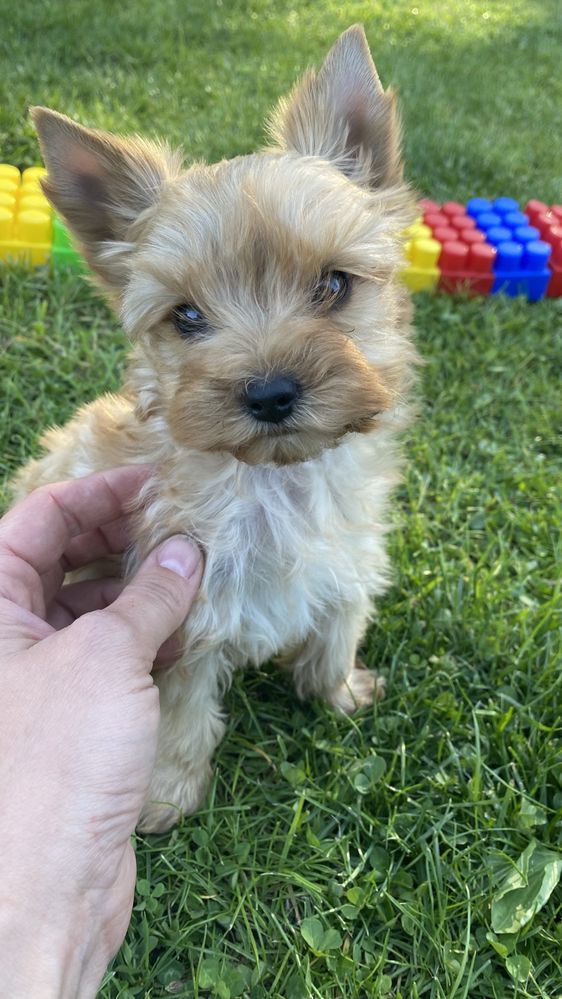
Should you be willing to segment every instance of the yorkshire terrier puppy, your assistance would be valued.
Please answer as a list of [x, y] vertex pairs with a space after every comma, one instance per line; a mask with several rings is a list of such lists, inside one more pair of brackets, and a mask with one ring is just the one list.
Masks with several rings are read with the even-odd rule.
[[396, 278], [402, 259], [402, 232], [415, 216], [414, 199], [403, 181], [394, 95], [382, 89], [362, 28], [356, 25], [339, 37], [318, 74], [310, 70], [275, 110], [270, 123], [271, 145], [259, 153], [183, 170], [180, 156], [165, 145], [86, 129], [54, 111], [35, 107], [33, 115], [48, 173], [43, 189], [70, 228], [98, 280], [109, 295], [134, 346], [123, 394], [107, 395], [84, 407], [65, 427], [47, 432], [44, 457], [30, 463], [18, 474], [19, 495], [42, 484], [129, 463], [149, 463], [157, 470], [141, 496], [128, 572], [162, 539], [177, 533], [193, 536], [205, 552], [206, 566], [201, 591], [185, 626], [185, 653], [175, 667], [154, 677], [160, 689], [161, 729], [157, 762], [140, 829], [161, 832], [200, 805], [209, 777], [212, 754], [225, 731], [221, 698], [234, 669], [278, 656], [292, 672], [298, 697], [318, 697], [347, 713], [383, 695], [384, 682], [357, 660], [357, 649], [371, 615], [373, 598], [384, 591], [387, 580], [385, 508], [399, 471], [396, 437], [408, 420], [407, 396], [417, 355], [411, 343], [409, 297]]

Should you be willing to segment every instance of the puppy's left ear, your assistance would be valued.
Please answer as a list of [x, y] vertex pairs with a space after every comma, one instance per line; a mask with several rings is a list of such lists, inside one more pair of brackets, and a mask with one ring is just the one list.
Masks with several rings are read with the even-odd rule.
[[392, 90], [384, 91], [371, 56], [364, 30], [361, 25], [355, 25], [342, 34], [330, 51], [320, 71], [309, 70], [287, 98], [282, 99], [272, 117], [269, 127], [274, 140], [283, 148], [305, 155], [315, 155], [330, 160], [355, 182], [371, 187], [378, 187], [399, 183], [402, 179], [399, 126]]
[[46, 108], [34, 107], [31, 111], [48, 174], [42, 185], [46, 195], [69, 226], [89, 264], [106, 286], [115, 291], [120, 290], [126, 282], [128, 260], [134, 247], [138, 224], [157, 203], [166, 183], [180, 172], [180, 158], [165, 146], [138, 138], [124, 139], [105, 132], [85, 128], [63, 115]]

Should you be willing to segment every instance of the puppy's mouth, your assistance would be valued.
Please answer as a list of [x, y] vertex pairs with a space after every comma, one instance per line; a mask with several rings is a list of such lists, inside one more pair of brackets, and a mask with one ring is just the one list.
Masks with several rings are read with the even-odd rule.
[[288, 465], [309, 461], [318, 457], [325, 451], [337, 448], [349, 434], [363, 434], [373, 431], [376, 427], [381, 410], [377, 410], [342, 426], [337, 431], [329, 432], [320, 427], [315, 428], [299, 426], [298, 420], [294, 417], [285, 423], [268, 426], [261, 425], [257, 434], [250, 440], [239, 446], [232, 449], [233, 456], [244, 463], [252, 465], [263, 464]]
[[[333, 436], [335, 441], [338, 442], [344, 437], [351, 433], [366, 433], [373, 429], [383, 410], [377, 409], [372, 412], [360, 417], [355, 420], [343, 425], [340, 431], [335, 432]], [[265, 436], [270, 438], [289, 437], [308, 432], [303, 430], [299, 423], [298, 418], [291, 417], [290, 419], [283, 423], [275, 425], [261, 425], [259, 428], [259, 436]]]

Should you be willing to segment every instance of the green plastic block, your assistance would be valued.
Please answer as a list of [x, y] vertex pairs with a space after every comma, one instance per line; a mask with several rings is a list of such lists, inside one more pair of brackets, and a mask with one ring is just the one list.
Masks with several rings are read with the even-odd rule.
[[73, 246], [69, 231], [60, 218], [55, 216], [53, 223], [53, 239], [51, 257], [54, 268], [59, 269], [66, 268], [85, 273], [88, 269], [86, 264], [83, 258], [77, 250]]

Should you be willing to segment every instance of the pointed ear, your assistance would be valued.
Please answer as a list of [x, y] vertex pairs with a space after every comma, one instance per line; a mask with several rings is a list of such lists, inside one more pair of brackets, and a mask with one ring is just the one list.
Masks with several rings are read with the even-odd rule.
[[31, 110], [48, 175], [42, 185], [46, 195], [69, 226], [88, 262], [106, 285], [115, 290], [122, 287], [127, 277], [127, 261], [135, 243], [135, 225], [141, 216], [157, 202], [164, 184], [180, 172], [181, 166], [180, 158], [165, 146], [138, 138], [123, 139], [104, 132], [84, 128], [65, 116], [46, 108], [36, 107]]
[[393, 92], [383, 89], [370, 53], [365, 33], [361, 25], [355, 25], [342, 34], [330, 51], [320, 71], [309, 70], [287, 98], [281, 100], [270, 122], [270, 132], [279, 146], [306, 155], [315, 155], [330, 160], [354, 181], [372, 187], [398, 183], [402, 180], [399, 128]]

